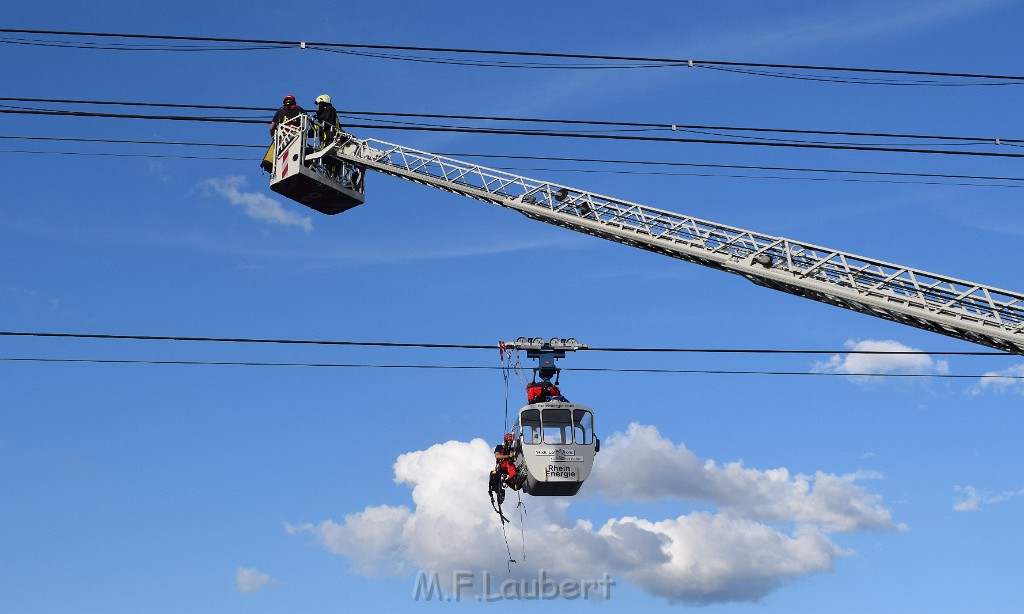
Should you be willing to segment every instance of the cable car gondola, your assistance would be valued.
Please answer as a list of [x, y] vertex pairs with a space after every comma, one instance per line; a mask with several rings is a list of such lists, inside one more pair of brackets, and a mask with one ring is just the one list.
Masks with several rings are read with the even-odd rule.
[[557, 385], [558, 370], [554, 365], [556, 359], [565, 357], [565, 352], [587, 347], [572, 339], [564, 341], [555, 338], [547, 342], [540, 338], [532, 340], [521, 338], [505, 347], [526, 350], [528, 357], [538, 359], [539, 365], [535, 370], [535, 377], [527, 387], [527, 405], [520, 409], [511, 433], [511, 448], [504, 468], [499, 458], [498, 478], [504, 478], [506, 484], [534, 496], [574, 496], [591, 472], [600, 444], [594, 429], [594, 411], [588, 407], [569, 402], [561, 393]]
[[516, 444], [516, 465], [522, 475], [521, 486], [525, 493], [535, 496], [571, 496], [576, 494], [590, 474], [599, 445], [594, 429], [593, 412], [589, 407], [560, 400], [552, 400], [525, 405], [519, 412], [519, 418], [513, 426], [513, 434]]

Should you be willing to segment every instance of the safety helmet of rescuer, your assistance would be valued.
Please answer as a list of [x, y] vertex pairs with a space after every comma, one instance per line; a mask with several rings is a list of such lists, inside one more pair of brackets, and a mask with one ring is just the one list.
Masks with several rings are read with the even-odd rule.
[[327, 94], [320, 94], [315, 100], [317, 105], [324, 103], [330, 104], [331, 102], [330, 96]]
[[283, 102], [284, 104], [288, 104], [290, 100], [291, 104], [295, 104], [296, 103], [296, 99], [294, 95], [290, 94], [286, 94], [284, 97]]

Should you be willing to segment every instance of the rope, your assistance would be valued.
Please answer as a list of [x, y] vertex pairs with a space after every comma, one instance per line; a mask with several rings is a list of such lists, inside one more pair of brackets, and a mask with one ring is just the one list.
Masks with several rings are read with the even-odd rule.
[[503, 434], [509, 432], [508, 416], [509, 392], [509, 371], [511, 368], [511, 350], [508, 349], [503, 341], [499, 341], [499, 350], [502, 367], [502, 374], [504, 382], [504, 391], [505, 413]]
[[522, 551], [523, 561], [526, 562], [525, 541], [525, 525], [526, 507], [524, 502], [522, 501], [521, 490], [516, 492], [519, 500], [517, 504], [517, 508], [520, 512], [521, 533]]
[[516, 563], [516, 560], [512, 558], [511, 552], [508, 540], [505, 525], [503, 521], [502, 526], [503, 535], [508, 555], [507, 568], [509, 573], [511, 574], [511, 564]]
[[[513, 353], [502, 340], [498, 344], [504, 387], [504, 426], [503, 433], [509, 433], [509, 396], [510, 372], [515, 373], [518, 379], [523, 382], [522, 367], [517, 350], [515, 362], [512, 361]], [[498, 486], [500, 490], [497, 505], [494, 498], [495, 494], [493, 480], [489, 489], [492, 506], [501, 519], [502, 532], [508, 556], [507, 565], [508, 571], [511, 575], [511, 565], [517, 562], [512, 556], [507, 534], [506, 524], [510, 523], [503, 513], [501, 507], [504, 500], [505, 479], [498, 473]], [[526, 507], [522, 500], [521, 490], [517, 490], [518, 503], [517, 508], [520, 513], [520, 525], [523, 562], [526, 562], [525, 541], [525, 521]]]

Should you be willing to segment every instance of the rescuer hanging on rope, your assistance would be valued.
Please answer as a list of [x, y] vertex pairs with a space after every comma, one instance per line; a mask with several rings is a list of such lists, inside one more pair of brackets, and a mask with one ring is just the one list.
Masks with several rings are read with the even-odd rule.
[[516, 454], [515, 440], [513, 434], [509, 433], [504, 436], [504, 441], [495, 447], [496, 470], [504, 477], [509, 487], [517, 491], [521, 485], [523, 476], [517, 470], [514, 459]]
[[519, 491], [526, 477], [517, 470], [514, 459], [517, 453], [514, 436], [509, 433], [504, 436], [503, 441], [496, 446], [494, 452], [496, 465], [490, 474], [488, 490], [492, 505], [501, 518], [503, 523], [509, 522], [502, 512], [501, 507], [504, 501], [506, 487]]

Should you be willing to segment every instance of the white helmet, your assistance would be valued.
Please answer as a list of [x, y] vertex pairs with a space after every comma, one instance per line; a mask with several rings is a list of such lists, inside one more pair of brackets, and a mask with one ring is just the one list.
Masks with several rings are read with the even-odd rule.
[[320, 94], [315, 100], [316, 104], [325, 103], [326, 103], [330, 104], [331, 102], [330, 96], [326, 94]]

